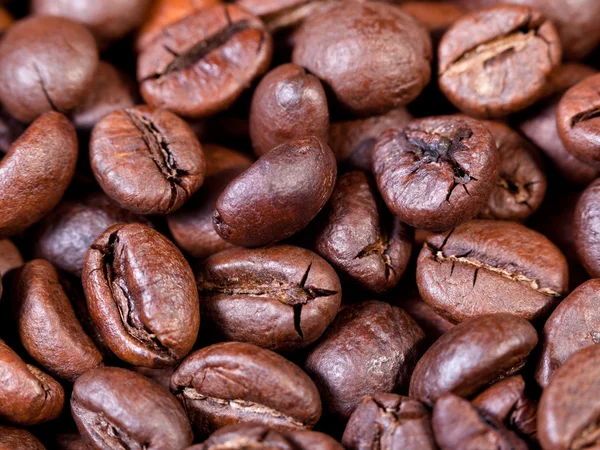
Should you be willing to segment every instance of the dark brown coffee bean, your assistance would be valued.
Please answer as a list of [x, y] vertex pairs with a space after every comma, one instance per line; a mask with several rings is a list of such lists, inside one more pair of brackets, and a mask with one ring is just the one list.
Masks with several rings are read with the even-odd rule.
[[478, 218], [486, 219], [524, 221], [540, 207], [546, 193], [547, 182], [542, 163], [536, 148], [509, 127], [499, 121], [483, 122], [494, 138], [500, 156], [499, 176], [486, 205], [478, 212]]
[[386, 292], [396, 286], [409, 263], [412, 247], [412, 230], [389, 213], [378, 194], [375, 184], [362, 172], [355, 171], [344, 174], [339, 178], [327, 208], [325, 221], [316, 234], [314, 247], [316, 251], [328, 261], [338, 270], [371, 292], [380, 293]]
[[152, 105], [171, 110], [185, 117], [196, 118], [209, 116], [228, 108], [256, 77], [268, 69], [272, 53], [272, 39], [259, 19], [235, 5], [215, 5], [192, 14], [166, 27], [160, 35], [145, 47], [138, 59], [137, 77], [141, 87], [141, 93], [146, 102]]
[[534, 320], [547, 317], [568, 289], [568, 268], [565, 256], [544, 236], [515, 222], [475, 220], [462, 225], [449, 232], [434, 235], [429, 237], [419, 256], [417, 267], [417, 282], [421, 296], [435, 311], [451, 321], [458, 322], [484, 314], [504, 312], [514, 314], [529, 320]]
[[341, 286], [336, 273], [326, 261], [310, 251], [297, 247], [282, 245], [263, 249], [231, 249], [211, 256], [201, 265], [196, 278], [201, 302], [202, 312], [219, 334], [227, 340], [247, 342], [275, 351], [290, 351], [305, 347], [318, 339], [333, 320], [341, 303]]
[[482, 123], [464, 116], [440, 116], [412, 121], [403, 131], [382, 133], [373, 150], [373, 169], [379, 190], [389, 209], [404, 222], [412, 226], [433, 231], [447, 230], [474, 217], [488, 199], [497, 179], [499, 164], [499, 156], [492, 135]]
[[0, 425], [0, 450], [45, 450], [44, 445], [32, 434], [26, 430], [2, 425]]
[[90, 161], [96, 179], [104, 191], [124, 208], [139, 214], [167, 214], [181, 207], [190, 196], [199, 189], [204, 180], [205, 162], [202, 148], [192, 130], [184, 121], [168, 111], [146, 106], [140, 106], [114, 112], [104, 117], [94, 128], [90, 143]]
[[342, 440], [343, 445], [350, 450], [377, 450], [382, 449], [433, 450], [437, 448], [434, 439], [430, 421], [430, 415], [426, 407], [418, 401], [403, 396], [392, 394], [378, 394], [371, 397], [365, 397], [349, 419]]
[[69, 121], [60, 113], [50, 112], [42, 116], [29, 126], [25, 133], [13, 144], [10, 151], [0, 162], [0, 191], [2, 195], [0, 202], [0, 236], [4, 237], [17, 234], [38, 221], [53, 209], [59, 202], [74, 175], [78, 153], [75, 130]]
[[435, 434], [436, 440], [441, 450], [454, 450], [458, 449], [473, 450], [528, 450], [527, 444], [506, 428], [497, 420], [481, 412], [466, 400], [452, 394], [446, 394], [437, 401], [433, 409], [432, 423]]
[[91, 85], [98, 63], [98, 53], [93, 36], [82, 26], [69, 20], [56, 17], [34, 16], [17, 22], [4, 36], [0, 45], [0, 99], [10, 114], [22, 122], [31, 122], [43, 113], [54, 110], [62, 112], [73, 110], [83, 99]]
[[289, 441], [299, 450], [342, 450], [345, 448], [333, 438], [325, 434], [320, 432], [300, 430], [295, 430], [293, 431], [283, 432], [283, 434], [286, 438]]
[[438, 42], [450, 26], [465, 15], [466, 10], [456, 4], [450, 3], [446, 3], [439, 1], [409, 1], [401, 3], [400, 7], [424, 25], [431, 35], [434, 44]]
[[71, 399], [71, 410], [79, 431], [94, 448], [101, 449], [181, 449], [191, 444], [193, 439], [192, 431], [184, 410], [169, 392], [155, 383], [138, 374], [119, 368], [98, 368], [83, 375], [75, 382]]
[[321, 82], [314, 76], [308, 73], [301, 67], [294, 64], [286, 64], [276, 68], [270, 72], [261, 80], [254, 93], [249, 117], [250, 135], [255, 154], [259, 157], [286, 141], [302, 136], [314, 136], [327, 143], [329, 127], [329, 114], [326, 95]]
[[95, 241], [86, 255], [82, 278], [90, 314], [109, 347], [118, 357], [131, 364], [148, 367], [163, 367], [173, 365], [184, 357], [192, 348], [197, 336], [200, 319], [198, 296], [192, 271], [184, 258], [175, 246], [163, 236], [152, 229], [139, 224], [121, 224], [109, 228]]
[[561, 58], [561, 44], [555, 28], [538, 10], [526, 7], [509, 5], [498, 6], [473, 12], [456, 22], [442, 38], [438, 52], [439, 87], [452, 103], [463, 111], [475, 116], [500, 117], [521, 110], [537, 101], [544, 93], [549, 75], [559, 65]]
[[567, 150], [577, 158], [593, 166], [600, 170], [600, 153], [597, 149], [600, 141], [600, 119], [598, 119], [600, 108], [600, 97], [597, 93], [600, 89], [600, 74], [596, 74], [585, 79], [568, 90], [561, 99], [556, 112], [558, 133], [562, 142]]
[[312, 428], [319, 419], [321, 412], [321, 403], [317, 389], [308, 376], [297, 366], [275, 353], [250, 344], [233, 342], [214, 345], [195, 352], [185, 359], [172, 376], [170, 389], [184, 406], [198, 437], [205, 437], [217, 429], [226, 425], [244, 422], [252, 422], [264, 424], [280, 431]]
[[427, 303], [423, 301], [418, 292], [416, 292], [399, 302], [398, 305], [408, 313], [422, 329], [426, 335], [427, 348], [447, 331], [454, 327], [454, 324], [444, 318], [435, 312]]
[[307, 371], [315, 381], [320, 390], [325, 406], [337, 416], [348, 419], [365, 396], [391, 392], [405, 392], [413, 369], [419, 357], [424, 338], [423, 332], [410, 316], [401, 309], [382, 302], [368, 301], [346, 307], [340, 312], [323, 338], [308, 355], [305, 365]]
[[296, 42], [292, 58], [294, 63], [304, 67], [321, 79], [333, 92], [337, 101], [345, 108], [356, 114], [378, 114], [408, 103], [417, 97], [430, 79], [432, 53], [431, 42], [427, 32], [414, 18], [395, 6], [377, 2], [340, 2], [322, 12], [309, 16], [295, 36]]
[[557, 369], [573, 354], [583, 348], [600, 343], [600, 310], [599, 306], [600, 280], [594, 279], [586, 282], [576, 289], [560, 303], [546, 322], [541, 340], [542, 348], [536, 372], [536, 380], [540, 386], [546, 387]]
[[0, 339], [0, 379], [4, 381], [0, 385], [0, 418], [21, 425], [31, 425], [49, 421], [58, 417], [62, 410], [64, 402], [64, 390], [58, 382], [37, 368], [24, 362], [5, 342]]
[[174, 367], [161, 368], [155, 369], [156, 368], [138, 367], [132, 367], [131, 370], [144, 376], [147, 378], [152, 380], [166, 389], [169, 389], [170, 385], [170, 380], [173, 373], [175, 369]]
[[13, 242], [8, 239], [2, 239], [0, 242], [0, 276], [5, 274], [11, 270], [19, 267], [23, 265], [24, 261], [18, 248], [14, 244]]
[[323, 207], [329, 198], [334, 188], [337, 171], [335, 157], [328, 146], [315, 137], [306, 137], [296, 139], [275, 148], [266, 154], [230, 183], [218, 199], [213, 221], [215, 229], [222, 238], [235, 245], [260, 246], [276, 242], [291, 236], [305, 227]]
[[600, 180], [597, 180], [588, 186], [579, 199], [574, 213], [573, 226], [573, 233], [575, 246], [579, 260], [591, 277], [600, 278]]
[[450, 392], [465, 397], [475, 394], [489, 384], [516, 373], [524, 366], [528, 356], [537, 344], [538, 340], [536, 331], [530, 323], [516, 316], [505, 314], [492, 314], [473, 318], [459, 324], [440, 337], [427, 351], [419, 361], [413, 373], [410, 385], [410, 395], [431, 407], [443, 394]]
[[86, 440], [78, 433], [70, 433], [68, 434], [61, 434], [57, 435], [55, 440], [56, 446], [56, 450], [90, 450]]
[[597, 447], [599, 438], [598, 425], [598, 418], [600, 414], [600, 400], [597, 393], [600, 388], [600, 346], [594, 345], [579, 351], [572, 356], [558, 369], [542, 394], [538, 411], [538, 438], [544, 450], [571, 450]]

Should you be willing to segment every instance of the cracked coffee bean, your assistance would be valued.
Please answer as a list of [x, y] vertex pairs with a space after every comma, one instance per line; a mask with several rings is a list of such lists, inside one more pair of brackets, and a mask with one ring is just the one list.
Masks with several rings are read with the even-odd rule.
[[176, 247], [162, 235], [152, 229], [140, 224], [120, 224], [108, 228], [92, 245], [86, 256], [82, 278], [89, 311], [93, 321], [112, 352], [124, 361], [136, 365], [155, 368], [173, 366], [191, 350], [196, 340], [200, 321], [199, 302], [193, 274], [187, 262]]
[[279, 352], [296, 350], [307, 346], [317, 340], [333, 320], [341, 303], [341, 286], [336, 273], [330, 265], [316, 254], [301, 248], [285, 245], [260, 249], [232, 249], [213, 255], [202, 263], [196, 277], [202, 313], [210, 321], [213, 328], [226, 340], [247, 342]]
[[439, 85], [444, 94], [457, 108], [471, 115], [489, 117], [501, 117], [521, 110], [533, 104], [544, 94], [551, 72], [559, 66], [561, 58], [561, 46], [559, 37], [553, 24], [536, 9], [512, 5], [500, 5], [494, 7], [473, 12], [459, 20], [446, 32], [439, 45], [438, 60]]
[[600, 180], [597, 180], [588, 186], [579, 198], [574, 214], [573, 221], [573, 234], [575, 246], [579, 260], [591, 277], [600, 278], [600, 189]]
[[327, 208], [323, 226], [317, 231], [314, 245], [315, 251], [327, 260], [339, 271], [371, 292], [382, 293], [394, 288], [405, 271], [411, 257], [413, 230], [391, 215], [380, 198], [375, 185], [363, 172], [354, 171], [344, 174], [339, 178]]
[[414, 399], [394, 394], [377, 394], [372, 397], [365, 397], [349, 419], [342, 440], [343, 445], [350, 450], [390, 450], [394, 449], [415, 450], [436, 450], [431, 423], [430, 414], [425, 406]]
[[325, 335], [309, 353], [305, 363], [305, 368], [319, 388], [325, 407], [336, 416], [347, 420], [365, 396], [391, 392], [406, 392], [413, 369], [420, 356], [425, 336], [423, 332], [412, 318], [401, 309], [379, 301], [367, 301], [346, 307], [337, 316]]
[[98, 64], [98, 52], [93, 36], [83, 26], [63, 18], [43, 16], [33, 16], [17, 22], [4, 36], [0, 45], [0, 100], [9, 113], [18, 120], [24, 122], [31, 122], [42, 114], [49, 111], [67, 112], [75, 109], [85, 96], [91, 86]]
[[476, 394], [490, 384], [515, 374], [523, 368], [531, 351], [536, 347], [538, 340], [537, 332], [529, 322], [516, 316], [508, 314], [492, 314], [479, 316], [458, 324], [439, 338], [426, 352], [415, 367], [410, 384], [409, 395], [431, 407], [444, 393], [451, 393], [465, 397]]
[[402, 131], [387, 131], [380, 136], [373, 151], [373, 169], [379, 190], [390, 211], [410, 226], [432, 231], [448, 230], [474, 217], [486, 203], [496, 182], [499, 168], [499, 156], [493, 137], [484, 125], [478, 121], [464, 116], [457, 115], [426, 118], [413, 121]]
[[214, 228], [221, 237], [232, 244], [252, 247], [268, 245], [289, 237], [302, 229], [314, 218], [327, 202], [334, 188], [337, 172], [335, 157], [328, 146], [315, 137], [302, 137], [280, 145], [263, 156], [249, 168], [231, 182], [218, 199], [213, 220]]
[[234, 5], [216, 5], [198, 11], [167, 27], [143, 50], [138, 59], [137, 76], [143, 99], [151, 105], [168, 109], [184, 117], [199, 118], [213, 115], [230, 107], [254, 79], [267, 70], [271, 60], [273, 43], [262, 22], [253, 15]]
[[214, 345], [195, 352], [186, 358], [176, 370], [171, 379], [171, 391], [183, 405], [198, 437], [205, 437], [223, 426], [237, 423], [252, 422], [266, 425], [280, 431], [310, 429], [317, 423], [321, 414], [321, 402], [317, 389], [312, 381], [299, 367], [275, 353], [247, 343], [230, 342]]
[[178, 209], [199, 189], [204, 180], [205, 160], [202, 149], [193, 131], [184, 121], [168, 111], [146, 106], [139, 106], [118, 111], [105, 116], [94, 128], [90, 143], [90, 162], [96, 179], [106, 194], [126, 209], [138, 214], [167, 214]]
[[157, 384], [136, 373], [120, 368], [109, 367], [92, 370], [86, 373], [75, 382], [71, 399], [71, 412], [80, 432], [91, 446], [98, 449], [182, 449], [191, 444], [193, 439], [192, 430], [183, 408], [169, 392]]
[[8, 426], [0, 425], [0, 450], [45, 450], [46, 448], [34, 435], [23, 429]]
[[513, 314], [532, 321], [546, 318], [566, 293], [568, 288], [568, 268], [566, 260], [558, 248], [544, 236], [515, 222], [475, 220], [464, 224], [448, 232], [428, 237], [417, 261], [417, 282], [421, 296], [436, 312], [449, 320], [456, 322], [486, 314], [503, 312]]

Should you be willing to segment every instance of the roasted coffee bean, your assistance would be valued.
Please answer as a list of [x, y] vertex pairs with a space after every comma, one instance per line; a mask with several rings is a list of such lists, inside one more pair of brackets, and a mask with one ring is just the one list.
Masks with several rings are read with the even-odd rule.
[[443, 35], [451, 25], [465, 15], [466, 10], [456, 4], [450, 3], [446, 3], [439, 1], [409, 1], [401, 3], [400, 7], [424, 25], [431, 35], [434, 44], [438, 43]]
[[137, 75], [143, 98], [149, 104], [171, 110], [185, 117], [196, 118], [209, 116], [228, 108], [255, 78], [266, 71], [270, 63], [272, 52], [272, 39], [259, 19], [235, 5], [216, 5], [196, 12], [166, 27], [161, 34], [145, 47], [138, 59]]
[[371, 292], [380, 293], [386, 292], [396, 286], [408, 265], [411, 255], [413, 230], [391, 215], [380, 198], [375, 185], [364, 172], [355, 171], [344, 174], [338, 180], [326, 211], [326, 217], [323, 224], [316, 233], [314, 249], [338, 270]]
[[4, 153], [8, 153], [12, 145], [25, 130], [26, 126], [14, 118], [6, 111], [4, 107], [0, 105], [0, 152]]
[[425, 334], [428, 347], [440, 337], [455, 325], [435, 312], [428, 304], [423, 301], [417, 291], [406, 298], [396, 303], [409, 314], [422, 329]]
[[509, 5], [501, 5], [491, 8], [472, 12], [455, 23], [442, 38], [438, 51], [439, 87], [452, 103], [461, 110], [472, 115], [490, 117], [501, 117], [521, 110], [537, 101], [544, 93], [549, 75], [559, 65], [561, 58], [561, 44], [554, 25], [537, 10], [528, 7]]
[[331, 437], [325, 434], [320, 432], [300, 430], [295, 430], [282, 433], [287, 440], [293, 443], [295, 449], [302, 450], [343, 450], [344, 447]]
[[90, 448], [88, 445], [86, 440], [78, 433], [71, 433], [67, 434], [61, 434], [57, 435], [56, 440], [56, 450], [89, 450]]
[[73, 110], [82, 100], [90, 88], [98, 63], [98, 53], [93, 36], [82, 26], [69, 20], [55, 17], [35, 16], [18, 22], [4, 35], [0, 45], [0, 99], [9, 113], [21, 122], [31, 122], [45, 112], [54, 110], [62, 112]]
[[343, 445], [350, 450], [390, 450], [394, 449], [417, 450], [433, 450], [437, 448], [434, 439], [430, 421], [430, 415], [426, 407], [418, 401], [403, 396], [392, 394], [377, 394], [372, 397], [365, 397], [349, 419], [342, 440]]
[[599, 388], [598, 384], [600, 380], [600, 346], [595, 345], [579, 351], [572, 356], [558, 369], [542, 394], [538, 411], [538, 438], [544, 450], [571, 450], [597, 447], [599, 439], [598, 424], [598, 417], [600, 413], [600, 400], [597, 394]]
[[167, 214], [181, 207], [202, 184], [204, 179], [205, 161], [202, 148], [192, 130], [184, 121], [168, 111], [146, 106], [141, 106], [118, 111], [105, 116], [94, 128], [90, 143], [90, 161], [96, 179], [104, 191], [124, 208], [139, 214]]
[[45, 450], [44, 445], [33, 435], [26, 430], [2, 425], [0, 425], [0, 450]]
[[168, 391], [143, 376], [121, 368], [98, 368], [83, 375], [75, 382], [71, 399], [71, 410], [79, 431], [94, 448], [103, 449], [111, 448], [120, 449], [181, 449], [191, 444], [193, 439], [191, 427], [182, 407]]
[[296, 41], [292, 58], [294, 63], [306, 68], [320, 79], [332, 90], [335, 97], [342, 107], [356, 114], [379, 114], [408, 103], [416, 98], [430, 80], [432, 52], [431, 42], [427, 32], [414, 18], [395, 6], [377, 2], [339, 2], [322, 12], [310, 16], [301, 27], [295, 37]]
[[437, 400], [433, 409], [432, 423], [435, 434], [436, 440], [441, 450], [471, 449], [476, 450], [528, 450], [527, 444], [506, 428], [501, 423], [490, 416], [484, 414], [466, 400], [452, 394], [446, 394]]
[[313, 219], [326, 203], [334, 188], [337, 171], [334, 155], [328, 146], [315, 137], [304, 137], [290, 141], [275, 148], [263, 156], [249, 168], [231, 182], [218, 199], [213, 220], [214, 228], [221, 237], [234, 245], [255, 246], [267, 245], [289, 237], [302, 229]]
[[457, 325], [440, 337], [427, 351], [419, 361], [412, 375], [409, 392], [411, 396], [431, 407], [443, 394], [450, 392], [460, 396], [469, 396], [477, 393], [488, 385], [518, 372], [524, 365], [530, 353], [538, 343], [538, 337], [536, 331], [530, 323], [516, 316], [505, 314], [493, 314], [475, 317]]
[[0, 242], [0, 276], [5, 274], [11, 270], [19, 267], [23, 265], [24, 261], [18, 248], [14, 244], [13, 242], [8, 239], [2, 239]]
[[170, 385], [170, 380], [175, 368], [173, 367], [162, 368], [156, 369], [144, 367], [132, 367], [131, 370], [142, 375], [152, 380], [166, 389], [169, 389]]
[[412, 371], [420, 355], [420, 350], [424, 340], [424, 334], [412, 318], [401, 309], [382, 302], [368, 301], [346, 307], [340, 312], [323, 338], [310, 352], [304, 366], [319, 388], [325, 406], [335, 415], [347, 420], [365, 396], [393, 392], [406, 392]]
[[327, 143], [329, 127], [329, 114], [326, 95], [321, 82], [314, 76], [308, 73], [301, 67], [294, 64], [285, 64], [274, 69], [263, 78], [257, 87], [253, 95], [249, 119], [250, 135], [255, 154], [260, 157], [275, 147], [297, 137], [306, 136], [314, 136]]
[[568, 289], [568, 268], [566, 260], [558, 248], [542, 235], [515, 222], [475, 220], [462, 225], [448, 232], [430, 236], [420, 253], [417, 264], [417, 282], [421, 296], [437, 313], [454, 322], [458, 322], [484, 314], [504, 312], [514, 314], [529, 320], [534, 320], [546, 318]]
[[269, 426], [279, 431], [299, 429], [311, 429], [317, 422], [321, 414], [321, 403], [317, 389], [312, 381], [300, 368], [277, 354], [250, 344], [233, 342], [214, 345], [195, 352], [186, 358], [173, 374], [171, 381], [171, 390], [184, 406], [195, 430], [197, 437], [206, 437], [217, 429], [226, 425], [244, 422], [255, 422]]
[[379, 190], [389, 209], [404, 222], [414, 227], [435, 231], [447, 230], [474, 217], [487, 201], [496, 183], [499, 166], [499, 155], [492, 136], [486, 127], [480, 122], [465, 116], [439, 116], [412, 121], [403, 131], [384, 132], [378, 140], [373, 151], [373, 169]]
[[290, 351], [305, 347], [318, 339], [333, 320], [341, 303], [341, 286], [336, 273], [330, 265], [316, 254], [304, 249], [287, 245], [282, 245], [260, 249], [231, 249], [211, 256], [201, 265], [196, 278], [202, 312], [219, 334], [227, 340], [247, 342], [276, 351]]
[[58, 204], [74, 175], [78, 153], [76, 136], [74, 128], [64, 116], [55, 112], [45, 114], [30, 125], [25, 132], [12, 146], [9, 152], [0, 162], [0, 191], [3, 195], [0, 199], [0, 233], [2, 237], [18, 234], [41, 219]]
[[589, 185], [578, 200], [574, 215], [573, 226], [573, 232], [575, 247], [580, 261], [590, 275], [595, 278], [600, 277], [600, 208], [599, 204], [600, 198], [600, 180], [597, 180]]
[[0, 377], [3, 381], [0, 385], [0, 418], [21, 425], [31, 425], [49, 421], [58, 417], [62, 410], [64, 402], [64, 391], [60, 384], [48, 375], [37, 368], [24, 362], [5, 342], [0, 339]]
[[198, 333], [200, 317], [198, 296], [192, 271], [183, 256], [173, 244], [156, 231], [140, 224], [121, 224], [108, 228], [92, 245], [85, 258], [82, 280], [91, 317], [111, 350], [121, 359], [131, 364], [154, 368], [174, 365], [191, 350]]

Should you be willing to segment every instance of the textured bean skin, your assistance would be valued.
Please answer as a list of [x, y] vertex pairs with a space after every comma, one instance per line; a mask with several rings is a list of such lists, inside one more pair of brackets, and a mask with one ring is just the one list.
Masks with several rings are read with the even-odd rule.
[[93, 243], [86, 256], [82, 278], [88, 306], [92, 319], [110, 348], [118, 357], [132, 364], [148, 367], [163, 367], [173, 365], [184, 357], [192, 348], [197, 336], [200, 320], [198, 296], [192, 271], [182, 255], [174, 245], [158, 232], [139, 224], [120, 224], [109, 228]]
[[2, 195], [0, 199], [0, 236], [4, 237], [17, 234], [41, 219], [59, 203], [74, 174], [78, 154], [75, 130], [66, 117], [56, 112], [49, 112], [38, 118], [12, 146], [9, 152], [0, 163], [0, 191]]
[[75, 382], [71, 399], [71, 410], [79, 431], [95, 449], [136, 449], [158, 450], [181, 449], [191, 444], [193, 439], [191, 427], [183, 409], [172, 395], [162, 387], [140, 375], [124, 369], [111, 367], [97, 369], [87, 372]]
[[64, 402], [64, 391], [60, 384], [51, 377], [33, 366], [25, 363], [5, 342], [0, 339], [0, 379], [4, 380], [0, 387], [0, 417], [12, 423], [23, 425], [34, 425], [56, 419], [62, 411]]
[[597, 204], [600, 199], [600, 180], [596, 180], [587, 187], [577, 202], [573, 219], [573, 230], [574, 242], [578, 258], [590, 276], [596, 278], [600, 277], [600, 209]]
[[266, 154], [230, 183], [218, 199], [213, 221], [215, 229], [222, 238], [235, 245], [252, 246], [263, 246], [287, 238], [303, 228], [313, 219], [326, 203], [333, 191], [337, 172], [335, 157], [328, 146], [315, 137], [304, 137], [282, 144]]
[[474, 394], [493, 381], [512, 375], [522, 368], [529, 354], [537, 344], [538, 340], [536, 331], [530, 323], [516, 316], [505, 314], [492, 314], [473, 318], [459, 324], [440, 337], [427, 351], [419, 361], [412, 375], [409, 392], [410, 396], [415, 398], [431, 407], [443, 394], [450, 392], [462, 396], [468, 396]]
[[476, 220], [462, 225], [451, 231], [430, 236], [420, 253], [417, 265], [417, 282], [421, 296], [435, 311], [451, 321], [458, 322], [484, 314], [506, 312], [531, 320], [546, 318], [568, 289], [568, 269], [565, 257], [549, 240], [542, 235], [515, 222], [484, 221]]
[[118, 111], [105, 116], [94, 128], [90, 143], [90, 161], [96, 180], [107, 194], [124, 208], [138, 214], [167, 214], [181, 207], [190, 196], [199, 189], [204, 180], [205, 160], [202, 148], [192, 130], [184, 121], [168, 111], [146, 106], [139, 106]]
[[412, 318], [401, 309], [382, 302], [369, 301], [349, 306], [340, 312], [321, 341], [310, 351], [304, 366], [319, 388], [325, 406], [337, 416], [348, 419], [364, 397], [378, 393], [405, 391], [408, 385], [411, 373], [420, 354], [420, 350], [425, 335]]
[[26, 430], [2, 425], [0, 425], [0, 450], [45, 450], [44, 445], [33, 435]]
[[316, 254], [304, 249], [287, 245], [282, 245], [260, 249], [232, 249], [213, 255], [202, 263], [196, 277], [202, 312], [216, 330], [227, 340], [247, 342], [275, 351], [290, 351], [305, 347], [318, 339], [333, 320], [341, 303], [341, 286], [336, 273], [330, 265]]
[[277, 354], [250, 344], [232, 342], [214, 345], [195, 352], [185, 359], [173, 374], [171, 381], [171, 390], [184, 406], [198, 436], [205, 437], [223, 426], [242, 422], [254, 422], [264, 424], [280, 431], [313, 428], [321, 414], [321, 403], [317, 389], [308, 376], [298, 367]]

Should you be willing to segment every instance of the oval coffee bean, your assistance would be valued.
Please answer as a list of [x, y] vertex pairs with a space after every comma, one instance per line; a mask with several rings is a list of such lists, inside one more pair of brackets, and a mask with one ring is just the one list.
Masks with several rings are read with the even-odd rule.
[[444, 35], [438, 48], [438, 62], [439, 84], [442, 91], [455, 106], [466, 113], [477, 116], [500, 117], [519, 111], [534, 103], [544, 94], [551, 72], [559, 66], [561, 59], [561, 48], [560, 39], [553, 24], [537, 10], [528, 7], [512, 5], [499, 5], [494, 7], [475, 11], [458, 20]]
[[343, 445], [350, 450], [368, 450], [391, 449], [418, 450], [433, 450], [437, 449], [431, 428], [430, 415], [426, 407], [414, 399], [394, 394], [377, 394], [372, 397], [366, 396], [350, 418], [346, 426], [342, 440]]
[[0, 450], [45, 450], [46, 448], [35, 436], [26, 430], [2, 425], [0, 425]]
[[407, 267], [411, 255], [413, 230], [391, 215], [383, 203], [373, 182], [363, 172], [354, 171], [345, 174], [338, 178], [336, 185], [327, 207], [325, 221], [316, 233], [314, 249], [341, 272], [371, 292], [380, 293], [386, 292], [396, 286]]
[[44, 260], [38, 259], [27, 262], [19, 271], [14, 282], [13, 297], [13, 308], [21, 342], [29, 354], [45, 369], [52, 375], [64, 380], [73, 381], [82, 374], [102, 364], [102, 355], [93, 342], [85, 333], [60, 282], [58, 274], [52, 265]]
[[504, 312], [514, 314], [529, 320], [534, 320], [547, 317], [568, 289], [568, 269], [565, 257], [546, 237], [515, 222], [475, 220], [464, 224], [449, 232], [428, 236], [417, 263], [417, 280], [419, 291], [423, 298], [435, 311], [451, 321], [458, 322], [484, 314]]
[[181, 207], [202, 184], [204, 179], [205, 161], [202, 149], [193, 131], [184, 121], [168, 111], [146, 106], [139, 106], [114, 112], [102, 118], [95, 126], [90, 141], [90, 162], [96, 180], [107, 194], [124, 208], [139, 214], [167, 214]]
[[449, 392], [466, 397], [477, 393], [488, 384], [514, 374], [524, 366], [528, 356], [538, 343], [538, 337], [536, 331], [530, 323], [516, 316], [505, 314], [492, 314], [473, 318], [459, 324], [440, 337], [426, 352], [415, 367], [410, 384], [410, 395], [429, 406], [433, 405], [439, 397]]
[[305, 227], [313, 219], [326, 203], [333, 191], [337, 172], [335, 157], [328, 146], [315, 137], [305, 137], [290, 141], [271, 150], [230, 183], [217, 202], [213, 223], [216, 231], [224, 239], [235, 245], [252, 246], [262, 246], [276, 242], [291, 236]]
[[226, 109], [232, 104], [255, 78], [267, 70], [271, 60], [273, 43], [262, 22], [256, 17], [235, 5], [216, 5], [198, 11], [166, 27], [161, 34], [144, 48], [138, 59], [137, 74], [142, 96], [148, 104], [170, 110], [184, 117], [195, 118], [207, 117]]
[[341, 286], [336, 273], [330, 265], [316, 254], [302, 248], [284, 245], [260, 249], [231, 249], [211, 256], [201, 264], [196, 279], [201, 302], [202, 314], [212, 322], [212, 326], [227, 340], [247, 342], [276, 351], [290, 351], [305, 347], [318, 339], [333, 320], [341, 303]]
[[0, 236], [8, 236], [18, 234], [41, 219], [57, 205], [67, 188], [74, 174], [78, 154], [77, 139], [74, 128], [65, 116], [55, 112], [48, 112], [30, 125], [25, 132], [12, 146], [9, 152], [0, 163], [0, 191], [2, 195], [0, 202]]
[[94, 242], [86, 256], [82, 278], [90, 315], [110, 348], [119, 358], [131, 364], [148, 367], [162, 367], [174, 365], [190, 351], [196, 340], [200, 321], [199, 302], [193, 274], [187, 262], [176, 247], [161, 234], [140, 224], [120, 224], [109, 228]]
[[375, 300], [349, 306], [340, 312], [324, 336], [308, 355], [304, 366], [319, 388], [326, 407], [337, 416], [348, 419], [365, 396], [380, 393], [406, 391], [412, 371], [420, 355], [420, 350], [425, 337], [422, 331], [412, 318], [401, 309]]
[[0, 380], [4, 380], [0, 385], [0, 418], [21, 425], [34, 425], [56, 419], [62, 411], [64, 402], [64, 390], [58, 382], [37, 368], [24, 362], [5, 342], [0, 339]]
[[579, 260], [591, 277], [600, 278], [600, 209], [599, 205], [600, 197], [600, 180], [596, 180], [585, 189], [577, 202], [573, 220], [573, 233], [575, 246]]
[[310, 429], [317, 423], [321, 414], [321, 403], [317, 389], [308, 376], [297, 366], [279, 355], [251, 344], [233, 342], [214, 345], [195, 352], [186, 358], [174, 373], [171, 379], [171, 390], [184, 406], [198, 437], [206, 437], [217, 429], [229, 424], [244, 422], [254, 422], [266, 425], [280, 431], [299, 429]]
[[499, 155], [492, 136], [486, 127], [479, 121], [461, 115], [424, 118], [412, 121], [404, 130], [384, 133], [379, 137], [373, 152], [373, 169], [379, 190], [390, 211], [411, 226], [432, 231], [441, 231], [449, 229], [474, 217], [487, 201], [496, 182], [499, 168]]
[[141, 449], [154, 450], [181, 449], [191, 444], [193, 439], [192, 431], [184, 410], [172, 395], [162, 387], [140, 375], [124, 369], [111, 367], [91, 370], [76, 380], [71, 399], [71, 412], [80, 432], [95, 449]]

